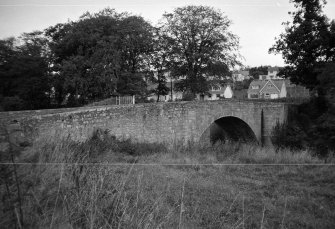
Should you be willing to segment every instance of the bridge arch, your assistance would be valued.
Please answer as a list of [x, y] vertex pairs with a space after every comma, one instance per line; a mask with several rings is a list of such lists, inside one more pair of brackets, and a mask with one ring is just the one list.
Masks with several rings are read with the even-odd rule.
[[258, 140], [254, 126], [254, 125], [248, 123], [248, 120], [244, 120], [240, 117], [235, 116], [231, 115], [226, 115], [222, 116], [216, 117], [206, 124], [205, 128], [201, 132], [199, 140], [200, 143], [204, 143], [208, 144], [209, 143], [213, 144], [219, 141], [232, 141], [253, 142], [257, 142]]
[[[164, 103], [90, 107], [49, 110], [42, 110], [10, 112], [0, 112], [0, 125], [8, 126], [10, 121], [15, 119], [23, 125], [25, 134], [28, 129], [27, 136], [31, 136], [32, 140], [36, 136], [49, 135], [53, 135], [59, 131], [66, 133], [73, 139], [82, 141], [90, 137], [95, 127], [109, 130], [111, 134], [117, 137], [122, 137], [127, 136], [139, 142], [160, 142], [173, 145], [177, 142], [187, 143], [188, 141], [199, 142], [202, 135], [203, 138], [206, 130], [215, 122], [233, 122], [235, 129], [243, 129], [247, 126], [242, 134], [250, 132], [249, 127], [255, 135], [259, 143], [265, 144], [270, 140], [273, 128], [277, 122], [284, 123], [287, 119], [291, 109], [295, 109], [292, 105], [283, 103], [248, 101], [219, 100], [217, 101], [201, 101]], [[0, 145], [2, 141], [2, 132], [0, 128]], [[241, 134], [233, 132], [232, 138]], [[217, 121], [224, 117], [228, 117], [223, 120]], [[208, 138], [210, 141], [210, 134]]]

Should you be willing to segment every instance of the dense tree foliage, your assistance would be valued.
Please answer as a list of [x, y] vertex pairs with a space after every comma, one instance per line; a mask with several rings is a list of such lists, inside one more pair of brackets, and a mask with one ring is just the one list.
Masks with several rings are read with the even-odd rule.
[[167, 84], [167, 75], [170, 75], [171, 64], [171, 60], [169, 55], [170, 45], [168, 41], [160, 28], [156, 28], [154, 34], [154, 47], [153, 51], [150, 56], [150, 63], [151, 67], [154, 71], [151, 78], [151, 82], [158, 86], [151, 91], [157, 95], [157, 101], [159, 101], [160, 95], [167, 95], [170, 89], [166, 86]]
[[10, 39], [0, 40], [0, 78], [2, 82], [0, 88], [0, 109], [10, 110], [31, 109], [66, 106], [78, 106], [96, 100], [107, 98], [114, 94], [121, 95], [136, 95], [144, 98], [148, 92], [146, 88], [149, 81], [157, 85], [153, 92], [158, 95], [166, 95], [169, 89], [166, 85], [166, 75], [182, 79], [179, 84], [179, 89], [190, 94], [206, 92], [210, 81], [228, 73], [230, 68], [238, 64], [238, 38], [228, 30], [231, 23], [221, 12], [205, 6], [188, 6], [175, 9], [173, 13], [164, 15], [162, 23], [156, 28], [139, 16], [135, 16], [128, 13], [118, 13], [114, 10], [107, 8], [95, 14], [85, 13], [76, 21], [70, 21], [52, 26], [43, 31], [24, 34], [18, 39]]
[[314, 148], [319, 155], [326, 156], [330, 152], [335, 150], [335, 109], [334, 105], [335, 75], [335, 22], [331, 21], [323, 14], [322, 9], [326, 2], [318, 0], [292, 0], [297, 10], [292, 13], [293, 19], [292, 23], [287, 22], [285, 32], [280, 35], [275, 44], [270, 50], [270, 52], [281, 53], [287, 65], [280, 73], [291, 79], [292, 82], [303, 85], [316, 91], [318, 96], [307, 103], [300, 105], [294, 122], [277, 133], [282, 133], [282, 145], [291, 145], [295, 147], [307, 147]]
[[227, 72], [229, 68], [239, 64], [237, 51], [239, 42], [237, 37], [228, 30], [231, 23], [229, 19], [220, 12], [210, 7], [200, 6], [187, 6], [174, 9], [174, 13], [165, 14], [163, 18], [164, 22], [161, 28], [162, 32], [169, 44], [168, 50], [170, 57], [172, 69], [172, 75], [176, 77], [186, 77], [179, 83], [179, 89], [183, 91], [188, 91], [191, 93], [206, 92], [208, 89], [208, 77], [223, 76]]
[[297, 149], [312, 149], [319, 156], [325, 157], [329, 155], [329, 153], [335, 151], [335, 107], [330, 104], [324, 97], [314, 97], [309, 101], [298, 106], [296, 111], [289, 122], [283, 125], [278, 125], [273, 131], [273, 135], [272, 142], [278, 147]]
[[41, 32], [24, 33], [19, 39], [11, 38], [0, 41], [0, 92], [1, 102], [3, 109], [8, 110], [37, 109], [49, 107], [49, 95], [50, 87], [48, 79], [48, 55], [47, 40], [42, 36]]
[[329, 62], [331, 63], [326, 63], [323, 69], [319, 75], [318, 74], [317, 78], [319, 82], [319, 88], [322, 88], [326, 93], [325, 92], [326, 97], [330, 103], [335, 104], [335, 62]]
[[267, 75], [268, 71], [268, 66], [260, 66], [256, 67], [253, 67], [249, 69], [249, 73], [251, 77], [252, 76], [255, 79], [259, 79], [259, 75]]
[[50, 46], [54, 54], [54, 75], [55, 87], [59, 104], [66, 97], [72, 101], [81, 104], [93, 100], [107, 98], [113, 93], [122, 94], [139, 94], [145, 88], [144, 84], [143, 75], [146, 69], [146, 56], [152, 51], [152, 26], [141, 17], [128, 15], [127, 13], [117, 14], [114, 10], [106, 9], [94, 15], [87, 13], [82, 16], [79, 21], [56, 25], [47, 29], [46, 34], [51, 40]]
[[290, 13], [293, 17], [293, 23], [287, 22], [285, 32], [281, 34], [274, 45], [269, 51], [276, 53], [281, 53], [287, 66], [282, 72], [285, 76], [290, 78], [292, 82], [303, 85], [311, 89], [318, 89], [319, 93], [323, 93], [322, 88], [319, 87], [320, 83], [318, 76], [327, 63], [335, 61], [335, 21], [329, 22], [329, 19], [323, 14], [322, 9], [326, 1], [314, 0], [292, 0], [298, 10]]

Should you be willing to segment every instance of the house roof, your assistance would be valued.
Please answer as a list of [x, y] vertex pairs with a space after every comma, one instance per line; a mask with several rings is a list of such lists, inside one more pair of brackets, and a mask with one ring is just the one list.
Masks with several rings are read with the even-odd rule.
[[241, 71], [236, 71], [232, 73], [234, 74], [240, 74], [244, 76], [249, 76], [249, 70], [239, 70]]
[[[285, 81], [285, 86], [286, 84], [285, 80], [277, 79], [268, 80], [270, 79], [267, 80], [253, 80], [250, 84], [248, 89], [248, 93], [251, 94], [258, 93], [267, 85], [265, 84], [271, 83], [280, 91]], [[257, 89], [253, 89], [253, 86], [258, 86], [258, 88]]]
[[[267, 82], [267, 80], [253, 80], [250, 84], [248, 89], [248, 93], [250, 94], [259, 93], [260, 90], [264, 87]], [[253, 89], [253, 87], [257, 87], [257, 89]]]
[[[280, 91], [284, 82], [286, 88], [288, 97], [301, 97], [308, 96], [309, 94], [309, 90], [304, 87], [294, 84], [288, 79], [269, 79], [267, 80], [253, 80], [250, 84], [248, 90], [248, 94], [258, 94], [266, 85], [269, 81], [273, 83], [278, 89]], [[252, 89], [252, 86], [259, 86], [258, 89]]]
[[286, 87], [286, 83], [285, 80], [277, 79], [273, 79], [269, 81], [272, 81], [275, 86], [279, 89], [279, 92], [281, 90], [283, 83], [284, 85], [284, 82]]

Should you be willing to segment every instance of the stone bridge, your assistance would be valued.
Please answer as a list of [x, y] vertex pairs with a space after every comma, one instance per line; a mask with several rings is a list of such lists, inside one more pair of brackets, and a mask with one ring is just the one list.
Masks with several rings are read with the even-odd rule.
[[2, 142], [5, 138], [4, 126], [15, 125], [27, 136], [32, 140], [39, 136], [53, 136], [57, 135], [68, 136], [76, 140], [84, 140], [92, 135], [93, 131], [98, 128], [109, 130], [110, 134], [120, 137], [130, 138], [136, 141], [143, 142], [163, 142], [169, 144], [191, 141], [200, 142], [214, 142], [219, 139], [246, 140], [254, 140], [260, 143], [267, 142], [271, 135], [273, 128], [277, 122], [282, 123], [287, 119], [290, 105], [283, 103], [271, 102], [222, 100], [217, 101], [180, 102], [143, 104], [112, 106], [88, 107], [29, 111], [9, 112], [0, 112], [0, 123], [3, 128], [0, 134]]

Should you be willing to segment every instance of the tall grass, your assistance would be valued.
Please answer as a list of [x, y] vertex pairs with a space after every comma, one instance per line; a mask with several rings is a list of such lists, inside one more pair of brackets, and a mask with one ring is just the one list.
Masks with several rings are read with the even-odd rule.
[[[31, 171], [23, 177], [24, 182], [31, 182], [31, 186], [25, 190], [27, 200], [24, 207], [27, 220], [25, 227], [54, 228], [156, 228], [169, 220], [172, 211], [170, 207], [163, 205], [161, 198], [162, 194], [158, 192], [150, 197], [143, 193], [140, 184], [133, 186], [136, 179], [132, 165], [137, 162], [134, 160], [122, 161], [122, 154], [135, 157], [141, 154], [152, 153], [158, 148], [164, 150], [161, 146], [153, 144], [131, 144], [130, 140], [116, 140], [113, 136], [101, 135], [98, 130], [88, 141], [80, 143], [74, 142], [69, 138], [57, 139], [48, 139], [44, 137], [35, 143], [35, 147], [24, 153], [25, 160], [35, 164], [27, 166], [21, 166], [21, 173]], [[114, 154], [115, 162], [131, 163], [130, 166], [104, 164], [102, 156], [107, 153]]]
[[[31, 148], [21, 154], [20, 159], [30, 164], [20, 165], [18, 171], [21, 178], [23, 201], [24, 228], [224, 228], [278, 228], [287, 225], [295, 225], [299, 228], [300, 219], [296, 219], [294, 214], [287, 216], [288, 208], [292, 211], [293, 203], [299, 206], [307, 205], [309, 210], [310, 205], [305, 202], [298, 203], [299, 199], [288, 192], [281, 194], [267, 180], [270, 175], [281, 176], [296, 174], [296, 171], [271, 169], [266, 171], [267, 167], [240, 167], [239, 164], [275, 164], [322, 163], [319, 159], [313, 158], [309, 151], [300, 151], [278, 150], [240, 143], [228, 144], [217, 144], [213, 146], [200, 147], [196, 143], [178, 144], [170, 148], [161, 144], [135, 143], [128, 139], [117, 139], [106, 131], [97, 130], [91, 138], [84, 142], [75, 142], [66, 136], [58, 137], [44, 136], [37, 140]], [[3, 228], [12, 228], [16, 223], [5, 221], [5, 214], [0, 213], [0, 223]], [[320, 218], [325, 221], [325, 225], [332, 225], [331, 213]], [[256, 180], [248, 177], [257, 173]], [[323, 207], [328, 211], [333, 205]], [[269, 173], [264, 181], [261, 177]], [[1, 194], [5, 186], [1, 185]], [[288, 201], [285, 195], [291, 195]], [[278, 186], [279, 190], [287, 187]], [[303, 214], [309, 215], [310, 210]], [[302, 214], [299, 209], [296, 214]], [[258, 190], [265, 191], [260, 194]]]

